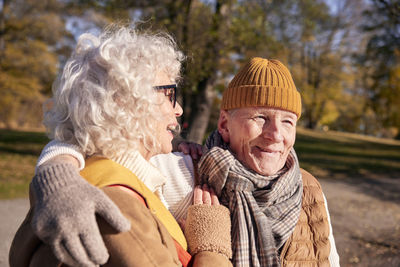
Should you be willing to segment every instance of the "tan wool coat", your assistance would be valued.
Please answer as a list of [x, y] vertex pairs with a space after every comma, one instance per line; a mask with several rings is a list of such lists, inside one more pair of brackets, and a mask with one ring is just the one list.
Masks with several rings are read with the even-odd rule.
[[[116, 233], [102, 218], [98, 218], [99, 227], [110, 256], [109, 260], [104, 266], [132, 267], [137, 266], [181, 266], [172, 236], [180, 237], [175, 228], [175, 233], [171, 234], [168, 229], [174, 229], [174, 223], [164, 221], [165, 225], [161, 222], [157, 215], [158, 212], [163, 213], [165, 208], [161, 202], [152, 204], [152, 209], [148, 208], [136, 197], [123, 190], [118, 187], [103, 187], [102, 189], [106, 194], [120, 209], [124, 216], [130, 220], [131, 224], [131, 228], [128, 232], [120, 233]], [[11, 267], [31, 267], [64, 266], [54, 256], [49, 246], [45, 244], [35, 236], [30, 225], [32, 220], [35, 201], [31, 193], [31, 207], [24, 221], [17, 232], [14, 238], [9, 257]], [[226, 255], [212, 251], [199, 251], [193, 258], [193, 266], [233, 266]], [[104, 169], [104, 173], [114, 173], [119, 171], [118, 166], [111, 164], [112, 166]], [[153, 196], [149, 196], [148, 200], [153, 199]], [[114, 167], [118, 169], [109, 169]], [[146, 199], [146, 193], [143, 197]]]

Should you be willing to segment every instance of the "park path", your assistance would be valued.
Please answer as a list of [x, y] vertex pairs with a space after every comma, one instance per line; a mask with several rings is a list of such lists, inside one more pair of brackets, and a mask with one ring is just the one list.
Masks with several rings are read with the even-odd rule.
[[26, 197], [26, 199], [0, 200], [0, 240], [4, 241], [0, 243], [0, 267], [8, 267], [8, 253], [11, 243], [13, 237], [20, 224], [21, 224], [26, 214], [29, 209], [29, 201]]
[[320, 179], [322, 187], [327, 199], [333, 227], [333, 232], [342, 267], [352, 266], [367, 267], [400, 267], [400, 178], [393, 178], [375, 177], [377, 178], [344, 179], [346, 180], [334, 179]]
[[[400, 267], [400, 204], [400, 179], [380, 178], [378, 179], [348, 179], [344, 180], [336, 179], [321, 179], [320, 181], [327, 198], [333, 226], [333, 231], [341, 261], [341, 267], [353, 266], [362, 267], [375, 266]], [[0, 200], [0, 240], [4, 240], [0, 246], [0, 267], [8, 267], [8, 253], [12, 238], [23, 219], [29, 207], [28, 199], [17, 199], [13, 200]]]

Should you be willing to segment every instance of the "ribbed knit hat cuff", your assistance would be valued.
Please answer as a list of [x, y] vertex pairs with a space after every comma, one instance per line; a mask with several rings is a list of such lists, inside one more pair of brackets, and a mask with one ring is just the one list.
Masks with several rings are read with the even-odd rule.
[[284, 88], [258, 85], [245, 85], [237, 87], [231, 87], [226, 89], [220, 109], [227, 110], [246, 107], [267, 107], [290, 111], [296, 114], [299, 119], [301, 115], [301, 97], [299, 92], [294, 90], [288, 90]]
[[[33, 187], [35, 194], [39, 194], [37, 199], [42, 199], [46, 198], [59, 190], [56, 189], [67, 186], [70, 187], [76, 184], [80, 184], [84, 181], [80, 176], [77, 167], [71, 163], [56, 163], [58, 164], [45, 165], [40, 167], [37, 172], [36, 177], [32, 181], [31, 186]], [[79, 183], [75, 183], [76, 180]]]

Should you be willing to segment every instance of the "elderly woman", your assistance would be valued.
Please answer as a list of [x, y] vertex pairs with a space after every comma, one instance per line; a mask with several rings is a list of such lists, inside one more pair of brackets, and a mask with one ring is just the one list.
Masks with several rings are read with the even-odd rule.
[[[59, 82], [55, 86], [52, 106], [45, 114], [45, 125], [54, 139], [62, 142], [76, 144], [88, 157], [81, 175], [92, 184], [100, 188], [119, 208], [128, 221], [121, 223], [117, 232], [114, 228], [116, 214], [106, 215], [107, 205], [103, 211], [103, 217], [98, 218], [99, 228], [110, 256], [108, 260], [101, 258], [101, 251], [92, 250], [79, 265], [92, 266], [91, 257], [107, 266], [178, 266], [192, 264], [196, 266], [230, 266], [230, 226], [228, 210], [219, 204], [216, 196], [205, 187], [196, 191], [196, 204], [204, 203], [209, 205], [193, 205], [189, 211], [186, 224], [187, 241], [177, 222], [163, 204], [164, 200], [161, 190], [166, 178], [148, 161], [153, 155], [171, 152], [172, 133], [178, 125], [176, 118], [182, 114], [182, 109], [176, 101], [176, 82], [178, 78], [182, 56], [169, 36], [164, 35], [138, 34], [133, 28], [112, 26], [98, 37], [88, 34], [82, 35], [72, 56], [66, 64]], [[10, 252], [10, 266], [59, 266], [60, 260], [69, 265], [77, 265], [75, 259], [77, 254], [85, 253], [78, 244], [82, 242], [88, 246], [96, 246], [97, 239], [86, 232], [77, 236], [78, 240], [52, 240], [45, 235], [40, 237], [55, 246], [50, 247], [33, 234], [31, 225], [33, 211], [38, 202], [51, 196], [51, 190], [31, 193], [31, 209], [15, 236]], [[45, 175], [55, 175], [71, 171], [62, 164], [43, 166]], [[85, 203], [88, 196], [82, 195], [78, 201]], [[193, 257], [186, 252], [187, 242]], [[72, 188], [67, 182], [58, 186]], [[79, 184], [66, 194], [78, 189]], [[78, 200], [71, 198], [66, 202]], [[79, 221], [80, 217], [73, 217]], [[66, 224], [61, 220], [59, 224]]]

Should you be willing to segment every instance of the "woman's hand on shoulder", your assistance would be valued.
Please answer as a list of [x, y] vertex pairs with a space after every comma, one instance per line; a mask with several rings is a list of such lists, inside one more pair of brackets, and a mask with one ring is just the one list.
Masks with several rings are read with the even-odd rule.
[[191, 254], [195, 255], [202, 252], [212, 252], [215, 256], [218, 254], [222, 255], [228, 259], [232, 257], [231, 244], [231, 240], [230, 233], [231, 229], [230, 214], [227, 208], [220, 204], [217, 196], [212, 188], [205, 184], [196, 186], [194, 190], [193, 205], [189, 207], [186, 223], [185, 234]]
[[215, 191], [206, 184], [204, 184], [201, 186], [199, 185], [194, 188], [194, 192], [193, 203], [195, 205], [201, 204], [214, 205], [218, 205], [220, 204], [217, 196], [215, 193]]

